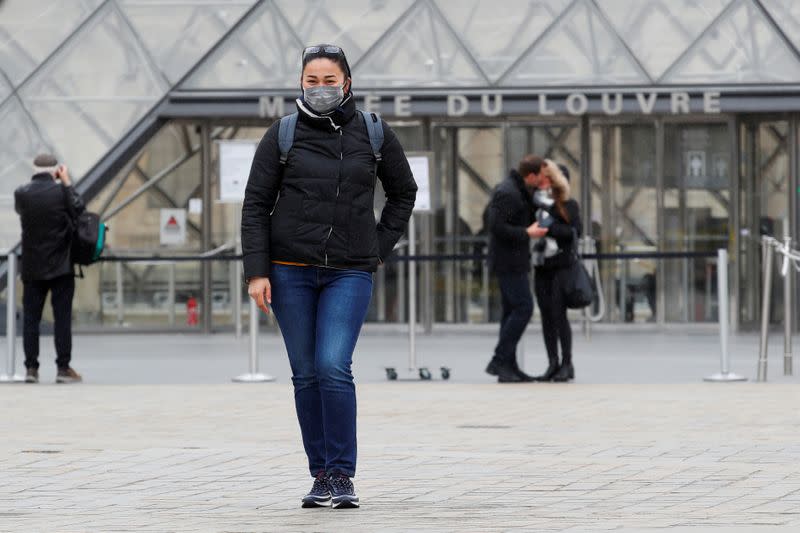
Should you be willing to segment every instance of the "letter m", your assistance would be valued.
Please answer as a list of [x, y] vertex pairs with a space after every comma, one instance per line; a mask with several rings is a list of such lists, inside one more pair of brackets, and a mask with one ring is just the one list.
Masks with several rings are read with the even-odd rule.
[[259, 116], [262, 118], [276, 118], [284, 115], [284, 102], [283, 97], [277, 96], [274, 97], [264, 96], [259, 97]]

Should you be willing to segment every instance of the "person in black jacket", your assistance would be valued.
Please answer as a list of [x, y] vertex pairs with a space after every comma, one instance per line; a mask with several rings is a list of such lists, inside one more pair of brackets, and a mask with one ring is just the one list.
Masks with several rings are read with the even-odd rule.
[[516, 347], [530, 320], [533, 310], [533, 301], [530, 289], [531, 254], [530, 249], [530, 240], [544, 236], [547, 231], [534, 222], [533, 188], [538, 182], [544, 162], [540, 157], [529, 155], [522, 159], [517, 170], [511, 170], [509, 176], [495, 188], [487, 210], [487, 223], [489, 230], [489, 268], [497, 277], [501, 293], [503, 313], [500, 324], [499, 340], [492, 358], [486, 369], [487, 373], [498, 376], [498, 381], [503, 383], [510, 382], [530, 381], [534, 379], [520, 370], [516, 358]]
[[82, 381], [81, 376], [70, 367], [72, 344], [71, 325], [73, 300], [75, 285], [71, 251], [73, 224], [75, 217], [85, 210], [84, 202], [71, 185], [71, 180], [66, 166], [60, 165], [52, 155], [43, 154], [36, 157], [34, 164], [35, 173], [32, 180], [15, 190], [15, 210], [20, 215], [22, 232], [22, 253], [21, 276], [23, 283], [23, 301], [24, 319], [23, 332], [27, 383], [39, 382], [39, 350], [40, 324], [47, 295], [50, 291], [54, 318], [54, 329], [58, 383], [72, 383]]
[[[564, 382], [574, 379], [574, 368], [572, 362], [572, 335], [563, 294], [564, 278], [572, 264], [576, 260], [575, 247], [581, 234], [581, 224], [579, 204], [571, 198], [567, 168], [546, 159], [541, 178], [537, 186], [538, 190], [534, 197], [538, 207], [536, 217], [539, 224], [547, 228], [546, 236], [534, 245], [535, 285], [536, 298], [541, 312], [543, 335], [549, 363], [548, 368], [544, 374], [536, 377], [536, 381], [549, 381]], [[559, 340], [561, 345], [561, 363], [558, 356]]]
[[[302, 506], [359, 507], [351, 479], [356, 473], [356, 398], [351, 367], [352, 356], [371, 297], [373, 272], [389, 255], [404, 232], [413, 209], [417, 188], [401, 144], [389, 126], [383, 121], [384, 140], [378, 161], [372, 149], [366, 123], [355, 107], [350, 70], [344, 53], [338, 46], [322, 45], [305, 48], [302, 58], [302, 97], [297, 100], [298, 117], [293, 144], [284, 165], [280, 162], [279, 123], [273, 124], [262, 138], [254, 157], [244, 199], [242, 218], [242, 240], [244, 268], [250, 295], [265, 313], [271, 304], [283, 336], [292, 369], [296, 409], [313, 484], [311, 492], [303, 498]], [[380, 179], [388, 199], [377, 224], [373, 209], [376, 178]], [[381, 120], [368, 113], [367, 120]]]

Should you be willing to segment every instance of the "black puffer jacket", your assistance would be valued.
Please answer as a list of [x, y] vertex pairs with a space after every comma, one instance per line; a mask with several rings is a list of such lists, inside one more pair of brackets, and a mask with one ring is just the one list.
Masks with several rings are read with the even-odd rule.
[[293, 145], [284, 169], [281, 164], [278, 143], [278, 121], [269, 128], [257, 148], [246, 189], [242, 217], [242, 240], [245, 279], [269, 276], [271, 260], [375, 272], [379, 261], [386, 258], [404, 232], [415, 202], [417, 187], [402, 147], [390, 127], [383, 122], [384, 141], [377, 173], [388, 198], [378, 224], [374, 217], [375, 162], [366, 127], [350, 94], [343, 105], [327, 116], [318, 116], [298, 100], [299, 115]]
[[71, 258], [72, 230], [74, 217], [86, 210], [83, 201], [72, 187], [67, 187], [56, 181], [50, 173], [41, 173], [33, 176], [32, 180], [16, 189], [15, 194], [15, 210], [20, 215], [22, 231], [22, 254], [21, 275], [23, 282], [48, 280], [74, 273]]
[[496, 187], [487, 209], [487, 220], [489, 231], [489, 267], [496, 274], [522, 273], [529, 272], [531, 263], [530, 240], [526, 230], [534, 221], [534, 208], [531, 193], [525, 186], [522, 176], [515, 170], [511, 170], [509, 176]]

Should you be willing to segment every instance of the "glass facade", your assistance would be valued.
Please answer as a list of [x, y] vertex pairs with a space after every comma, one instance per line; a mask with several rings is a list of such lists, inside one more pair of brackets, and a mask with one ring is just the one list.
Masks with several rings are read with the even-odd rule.
[[[382, 110], [408, 150], [433, 153], [433, 214], [419, 216], [418, 238], [424, 254], [481, 255], [487, 242], [483, 214], [492, 189], [525, 153], [537, 153], [564, 163], [571, 172], [573, 193], [580, 202], [586, 230], [604, 255], [662, 251], [699, 254], [727, 246], [731, 251], [737, 321], [744, 326], [756, 323], [760, 309], [760, 234], [798, 233], [799, 110], [785, 100], [758, 101], [761, 95], [800, 85], [800, 4], [786, 0], [505, 0], [501, 10], [496, 0], [7, 0], [0, 3], [0, 240], [6, 249], [19, 241], [19, 222], [13, 210], [13, 190], [28, 178], [34, 154], [49, 150], [69, 164], [76, 178], [92, 179], [91, 207], [110, 219], [113, 253], [197, 253], [236, 244], [238, 206], [219, 202], [218, 140], [258, 139], [272, 120], [256, 112], [225, 114], [226, 106], [239, 95], [260, 93], [288, 98], [297, 95], [300, 49], [311, 42], [335, 42], [347, 50], [358, 94], [445, 96], [455, 92], [496, 92], [505, 96], [628, 91], [718, 91], [756, 99], [737, 112], [676, 114], [673, 94], [672, 109], [650, 107], [640, 94], [636, 110], [607, 103], [573, 112], [581, 97], [567, 101], [567, 112], [519, 110], [463, 116], [445, 111], [410, 117]], [[186, 301], [205, 295], [218, 325], [230, 325], [237, 277], [228, 264], [212, 264], [210, 288], [198, 263], [142, 264], [92, 267], [79, 292], [77, 320], [86, 326], [126, 323], [150, 327], [186, 323]], [[636, 323], [716, 321], [716, 260], [695, 256], [670, 259], [605, 259], [600, 266], [607, 321]], [[475, 258], [420, 263], [420, 316], [425, 323], [477, 323], [498, 320], [498, 291], [483, 262]], [[405, 295], [409, 263], [390, 264], [378, 274], [369, 321], [403, 321], [409, 308]], [[188, 209], [186, 245], [171, 249], [161, 248], [159, 212], [164, 208]], [[212, 115], [203, 106], [184, 116], [163, 115], [163, 104], [188, 95], [217, 107]], [[122, 149], [142, 122], [155, 116], [163, 122], [127, 152]], [[211, 196], [210, 228], [197, 206], [206, 183]], [[778, 283], [773, 296], [775, 320], [782, 316], [782, 294]], [[97, 169], [120, 159], [110, 172]], [[173, 294], [178, 316], [170, 313]]]

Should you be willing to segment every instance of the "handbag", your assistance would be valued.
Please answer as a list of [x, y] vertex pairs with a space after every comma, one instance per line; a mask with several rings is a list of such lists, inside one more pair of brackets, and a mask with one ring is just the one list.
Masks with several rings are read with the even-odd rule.
[[587, 307], [593, 302], [596, 292], [596, 286], [591, 276], [590, 276], [577, 252], [577, 232], [573, 229], [573, 260], [570, 266], [564, 269], [562, 281], [562, 287], [564, 299], [567, 308], [574, 309], [579, 309]]

